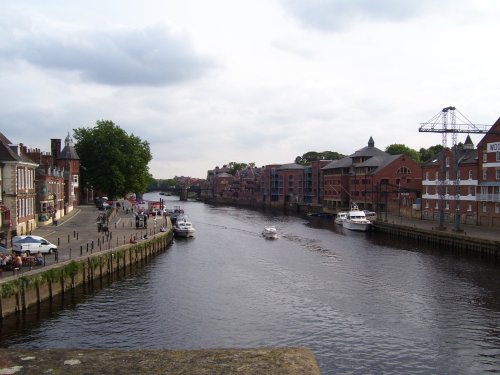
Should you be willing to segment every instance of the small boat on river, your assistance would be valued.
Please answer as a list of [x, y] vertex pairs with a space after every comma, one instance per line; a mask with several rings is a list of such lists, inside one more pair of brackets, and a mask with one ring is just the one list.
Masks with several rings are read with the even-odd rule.
[[359, 210], [355, 202], [351, 204], [351, 209], [348, 213], [347, 217], [343, 223], [343, 227], [350, 230], [355, 231], [367, 231], [371, 229], [372, 225], [371, 221], [366, 218], [364, 211]]
[[194, 237], [195, 232], [195, 228], [194, 227], [187, 217], [188, 216], [178, 216], [175, 223], [173, 227], [174, 236], [179, 237], [187, 238], [190, 237]]
[[348, 212], [342, 211], [340, 212], [338, 212], [334, 220], [334, 223], [342, 226], [344, 222], [347, 218], [348, 214]]
[[267, 239], [276, 239], [278, 238], [278, 234], [277, 229], [273, 226], [266, 226], [262, 232], [263, 237], [264, 237]]

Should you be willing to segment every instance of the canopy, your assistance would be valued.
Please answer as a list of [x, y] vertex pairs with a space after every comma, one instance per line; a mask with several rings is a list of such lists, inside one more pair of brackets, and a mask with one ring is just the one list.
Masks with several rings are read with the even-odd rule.
[[26, 236], [26, 237], [20, 240], [19, 240], [15, 242], [19, 244], [30, 243], [41, 243], [41, 241], [31, 236]]

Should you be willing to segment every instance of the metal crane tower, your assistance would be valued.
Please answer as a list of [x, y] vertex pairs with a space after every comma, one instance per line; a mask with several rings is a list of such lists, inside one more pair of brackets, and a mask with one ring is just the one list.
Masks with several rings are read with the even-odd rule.
[[[445, 108], [426, 122], [420, 124], [419, 132], [427, 132], [442, 133], [442, 141], [443, 151], [441, 152], [439, 177], [438, 182], [439, 212], [439, 228], [444, 228], [444, 212], [448, 187], [453, 177], [453, 199], [455, 202], [455, 225], [454, 230], [460, 231], [460, 186], [459, 163], [457, 152], [457, 133], [467, 133], [484, 134], [488, 132], [490, 126], [486, 125], [475, 125], [470, 121], [459, 111], [454, 107], [450, 106]], [[447, 134], [451, 132], [452, 138], [453, 164], [447, 158]]]

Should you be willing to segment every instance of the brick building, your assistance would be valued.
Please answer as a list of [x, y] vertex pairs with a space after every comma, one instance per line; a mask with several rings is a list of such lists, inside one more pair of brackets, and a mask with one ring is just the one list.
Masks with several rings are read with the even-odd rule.
[[477, 214], [476, 191], [478, 183], [478, 153], [473, 144], [471, 139], [468, 135], [462, 148], [446, 149], [433, 157], [429, 161], [422, 164], [422, 173], [423, 177], [422, 186], [422, 219], [436, 220], [442, 224], [449, 223], [464, 223], [471, 224], [476, 223]]
[[327, 209], [335, 212], [349, 208], [351, 202], [357, 203], [360, 208], [380, 212], [391, 211], [400, 213], [405, 210], [408, 215], [413, 215], [412, 209], [420, 196], [421, 184], [421, 169], [419, 164], [407, 156], [403, 155], [391, 155], [375, 147], [375, 142], [371, 136], [366, 147], [358, 150], [351, 155], [331, 162], [322, 168], [324, 184], [324, 197], [323, 206]]
[[479, 225], [484, 225], [489, 226], [500, 227], [500, 117], [478, 144], [477, 148], [478, 152], [478, 189], [477, 194], [478, 210], [477, 221]]

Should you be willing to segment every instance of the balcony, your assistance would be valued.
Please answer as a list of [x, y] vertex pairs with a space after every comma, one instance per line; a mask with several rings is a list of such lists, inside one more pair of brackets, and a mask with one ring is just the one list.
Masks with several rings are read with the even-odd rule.
[[476, 196], [476, 200], [480, 202], [500, 202], [500, 194], [477, 194]]

